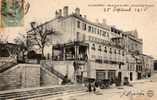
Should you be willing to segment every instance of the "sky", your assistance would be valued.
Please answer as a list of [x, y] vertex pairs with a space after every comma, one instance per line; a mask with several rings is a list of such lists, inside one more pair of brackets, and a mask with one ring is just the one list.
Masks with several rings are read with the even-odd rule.
[[[144, 53], [152, 56], [157, 59], [157, 29], [157, 0], [87, 0], [89, 1], [83, 0], [27, 0], [25, 1], [30, 3], [30, 8], [28, 12], [24, 17], [24, 25], [19, 27], [18, 26], [12, 27], [8, 27], [1, 29], [1, 33], [2, 33], [7, 36], [8, 36], [8, 40], [11, 42], [18, 36], [18, 32], [23, 34], [30, 29], [30, 22], [35, 21], [39, 23], [39, 24], [52, 19], [55, 17], [55, 11], [59, 9], [61, 9], [65, 6], [69, 6], [69, 13], [72, 13], [76, 7], [79, 7], [81, 11], [81, 14], [86, 15], [87, 15], [87, 19], [92, 21], [95, 22], [98, 18], [100, 23], [104, 17], [105, 18], [108, 25], [113, 25], [122, 30], [126, 31], [135, 30], [135, 29], [138, 31], [139, 37], [143, 39], [143, 49]], [[115, 12], [111, 11], [109, 12], [105, 12], [104, 9], [107, 6], [103, 7], [92, 7], [88, 5], [91, 4], [101, 4], [105, 5], [112, 4], [129, 4], [127, 5], [136, 4], [146, 4], [153, 5], [144, 12], [133, 12], [135, 11], [127, 12]]]

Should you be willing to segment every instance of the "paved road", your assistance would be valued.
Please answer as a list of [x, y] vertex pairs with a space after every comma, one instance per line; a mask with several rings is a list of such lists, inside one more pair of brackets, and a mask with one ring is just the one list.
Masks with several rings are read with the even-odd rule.
[[157, 74], [155, 75], [150, 79], [145, 81], [143, 80], [142, 80], [138, 82], [135, 82], [132, 87], [125, 86], [117, 88], [117, 87], [109, 89], [97, 89], [97, 92], [95, 93], [91, 92], [93, 93], [86, 93], [88, 92], [81, 93], [67, 94], [69, 93], [55, 97], [54, 96], [44, 97], [39, 99], [39, 98], [35, 100], [157, 100]]

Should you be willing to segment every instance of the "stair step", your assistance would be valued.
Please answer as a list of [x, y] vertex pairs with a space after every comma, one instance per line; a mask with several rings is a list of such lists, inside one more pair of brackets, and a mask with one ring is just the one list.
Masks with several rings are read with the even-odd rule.
[[4, 93], [0, 94], [0, 99], [5, 99], [20, 98], [26, 98], [37, 97], [51, 95], [61, 94], [65, 92], [70, 93], [68, 92], [81, 91], [85, 90], [85, 88], [78, 86], [80, 87], [76, 86], [64, 86], [62, 87], [47, 88], [36, 89], [34, 90], [22, 91], [14, 92]]

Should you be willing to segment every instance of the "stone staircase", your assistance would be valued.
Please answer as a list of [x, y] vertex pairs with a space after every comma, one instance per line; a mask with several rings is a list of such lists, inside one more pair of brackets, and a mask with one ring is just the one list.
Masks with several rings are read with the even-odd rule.
[[56, 95], [54, 96], [66, 93], [72, 93], [81, 92], [85, 92], [86, 90], [86, 88], [80, 85], [65, 85], [63, 86], [54, 86], [34, 88], [20, 89], [12, 90], [8, 91], [4, 91], [0, 92], [0, 100], [13, 99], [30, 99], [40, 97], [49, 96]]
[[56, 70], [54, 69], [52, 64], [47, 64], [45, 60], [44, 62], [41, 63], [41, 66], [45, 68], [49, 71], [55, 75], [59, 78], [63, 80], [65, 76], [66, 75], [64, 75]]

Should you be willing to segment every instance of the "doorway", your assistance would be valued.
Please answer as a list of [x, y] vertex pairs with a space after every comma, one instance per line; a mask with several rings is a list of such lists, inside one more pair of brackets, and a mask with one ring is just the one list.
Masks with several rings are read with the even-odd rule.
[[133, 79], [133, 74], [134, 73], [130, 72], [130, 81], [134, 80]]

